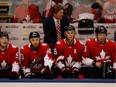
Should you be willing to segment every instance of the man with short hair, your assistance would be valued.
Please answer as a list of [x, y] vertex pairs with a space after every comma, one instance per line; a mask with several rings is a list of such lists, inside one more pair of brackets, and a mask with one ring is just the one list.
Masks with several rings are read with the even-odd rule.
[[64, 30], [64, 34], [66, 38], [59, 40], [56, 44], [54, 50], [54, 56], [55, 60], [56, 68], [55, 74], [56, 78], [62, 77], [65, 78], [78, 78], [79, 70], [81, 67], [81, 62], [82, 54], [84, 49], [84, 45], [78, 40], [75, 39], [75, 33], [76, 35], [75, 28], [71, 25], [67, 25], [69, 26], [65, 26]]
[[68, 18], [64, 17], [63, 14], [64, 11], [62, 6], [58, 4], [56, 6], [55, 4], [52, 8], [52, 12], [53, 16], [48, 17], [44, 19], [43, 24], [44, 36], [45, 34], [44, 38], [44, 42], [48, 44], [51, 48], [51, 49], [53, 53], [55, 43], [59, 40], [65, 37], [64, 34], [64, 28], [66, 25], [70, 25], [69, 24]]
[[29, 39], [30, 43], [22, 47], [20, 51], [21, 53], [21, 63], [24, 74], [26, 78], [51, 78], [52, 76], [52, 70], [51, 70], [53, 62], [52, 57], [51, 50], [50, 48], [46, 43], [40, 42], [40, 36], [38, 32], [34, 31], [33, 33], [32, 31], [29, 35]]
[[19, 64], [19, 60], [18, 47], [15, 46], [9, 43], [9, 37], [7, 33], [5, 32], [0, 32], [0, 78], [4, 78], [15, 79], [19, 79], [20, 75], [19, 72], [20, 67]]

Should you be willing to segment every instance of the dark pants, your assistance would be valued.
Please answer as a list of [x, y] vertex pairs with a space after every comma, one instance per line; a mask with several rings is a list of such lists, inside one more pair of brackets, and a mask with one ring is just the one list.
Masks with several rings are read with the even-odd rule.
[[80, 69], [80, 73], [84, 75], [86, 79], [87, 78], [99, 78], [97, 79], [102, 78], [100, 79], [105, 78], [115, 78], [116, 73], [115, 70], [112, 70], [112, 73], [107, 73], [103, 68], [91, 67], [83, 67], [81, 68]]

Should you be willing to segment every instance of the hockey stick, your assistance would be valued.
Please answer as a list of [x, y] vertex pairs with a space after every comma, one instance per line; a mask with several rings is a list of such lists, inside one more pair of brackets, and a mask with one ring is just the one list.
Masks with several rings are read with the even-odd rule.
[[103, 61], [103, 79], [105, 79], [105, 61]]
[[[42, 58], [43, 57], [39, 57], [37, 60], [30, 65], [30, 72], [32, 77], [32, 71], [33, 67], [38, 63], [41, 62]], [[40, 68], [42, 68], [41, 66]]]

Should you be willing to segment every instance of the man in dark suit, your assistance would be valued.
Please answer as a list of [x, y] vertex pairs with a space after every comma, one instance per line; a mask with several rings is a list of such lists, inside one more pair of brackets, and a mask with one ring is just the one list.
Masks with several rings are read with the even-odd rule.
[[52, 13], [53, 15], [44, 19], [43, 24], [44, 36], [45, 34], [44, 38], [44, 42], [47, 43], [51, 48], [53, 53], [55, 43], [59, 40], [58, 36], [57, 25], [57, 21], [59, 21], [60, 27], [60, 39], [61, 39], [65, 37], [64, 34], [64, 27], [67, 25], [69, 25], [69, 22], [67, 18], [63, 16], [63, 11], [64, 13], [63, 8], [61, 5], [57, 4], [53, 6], [52, 9]]

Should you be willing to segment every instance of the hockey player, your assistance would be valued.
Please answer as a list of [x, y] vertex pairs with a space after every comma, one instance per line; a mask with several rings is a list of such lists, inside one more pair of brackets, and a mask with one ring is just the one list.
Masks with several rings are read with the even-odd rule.
[[85, 73], [85, 77], [90, 78], [115, 78], [115, 73], [114, 69], [116, 69], [116, 60], [115, 49], [116, 47], [114, 42], [110, 40], [109, 40], [105, 37], [107, 37], [107, 30], [104, 26], [100, 25], [102, 26], [98, 26], [95, 31], [96, 35], [96, 38], [87, 40], [85, 45], [85, 49], [83, 55], [82, 59], [83, 57], [82, 63], [84, 68], [85, 66], [85, 69], [83, 69]]
[[29, 39], [30, 43], [21, 48], [20, 53], [21, 51], [21, 63], [24, 74], [26, 78], [33, 78], [31, 77], [36, 78], [51, 78], [51, 68], [53, 63], [51, 51], [50, 47], [45, 43], [41, 42], [40, 41], [40, 37], [39, 33], [34, 31], [35, 32], [31, 32], [29, 36]]
[[79, 69], [81, 66], [81, 59], [84, 47], [79, 41], [75, 39], [75, 28], [71, 25], [67, 25], [69, 26], [65, 26], [64, 30], [64, 34], [66, 38], [64, 39], [62, 39], [56, 43], [54, 51], [54, 55], [56, 67], [56, 71], [55, 72], [56, 78], [78, 78]]
[[18, 47], [15, 46], [9, 43], [9, 37], [7, 33], [5, 32], [0, 32], [0, 78], [8, 78], [9, 76], [9, 79], [19, 79], [20, 75], [19, 74], [19, 68], [20, 70], [19, 63], [19, 58], [18, 51]]

